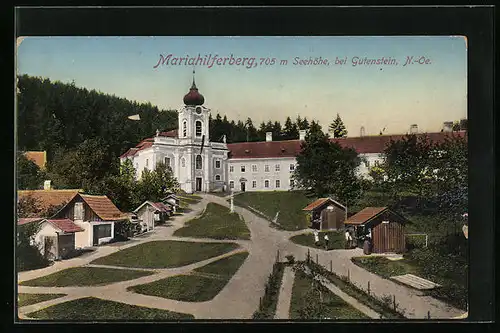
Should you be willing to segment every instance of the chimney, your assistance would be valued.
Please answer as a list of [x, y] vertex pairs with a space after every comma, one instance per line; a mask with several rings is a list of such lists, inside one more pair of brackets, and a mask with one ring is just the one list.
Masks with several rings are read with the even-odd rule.
[[51, 187], [51, 180], [45, 180], [44, 183], [44, 190], [49, 190], [53, 189]]
[[449, 121], [447, 121], [443, 123], [443, 132], [452, 132], [453, 126], [453, 122]]
[[299, 130], [299, 139], [300, 141], [304, 141], [306, 136], [306, 130]]
[[365, 135], [365, 129], [363, 125], [360, 129], [360, 137], [364, 137]]
[[266, 141], [268, 142], [272, 141], [272, 132], [266, 132]]
[[417, 124], [412, 124], [410, 128], [410, 134], [417, 134], [418, 132], [418, 128]]

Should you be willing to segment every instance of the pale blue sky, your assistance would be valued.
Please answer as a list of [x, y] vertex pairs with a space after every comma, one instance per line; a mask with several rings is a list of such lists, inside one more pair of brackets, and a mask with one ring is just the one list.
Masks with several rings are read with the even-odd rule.
[[[23, 40], [18, 49], [17, 65], [19, 74], [46, 77], [53, 81], [74, 82], [78, 86], [101, 91], [141, 102], [149, 102], [163, 109], [178, 109], [191, 84], [193, 65], [163, 65], [153, 68], [158, 62], [161, 54], [177, 57], [215, 55], [222, 57], [255, 57], [257, 66], [249, 69], [244, 66], [228, 65], [196, 66], [196, 83], [205, 100], [205, 106], [211, 108], [214, 115], [218, 112], [236, 120], [251, 117], [257, 127], [261, 121], [278, 120], [283, 123], [287, 116], [294, 118], [299, 115], [318, 120], [325, 128], [339, 112], [351, 136], [358, 136], [361, 125], [365, 127], [366, 134], [377, 134], [385, 126], [387, 133], [405, 133], [413, 123], [418, 124], [420, 131], [439, 131], [444, 121], [458, 120], [467, 116], [467, 59], [466, 42], [463, 37], [438, 36], [434, 37], [307, 37], [30, 37]], [[356, 56], [362, 58], [392, 57], [398, 61], [398, 66], [384, 65], [352, 66], [352, 58]], [[330, 59], [330, 66], [297, 66], [293, 64], [295, 56], [305, 59], [319, 57]], [[432, 63], [403, 66], [407, 56], [425, 56]], [[260, 65], [260, 58], [288, 59], [288, 65]], [[332, 64], [336, 57], [347, 58], [347, 64], [341, 66]]]

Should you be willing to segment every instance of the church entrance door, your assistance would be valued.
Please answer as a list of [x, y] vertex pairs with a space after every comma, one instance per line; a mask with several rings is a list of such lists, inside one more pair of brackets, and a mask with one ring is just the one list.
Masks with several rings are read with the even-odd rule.
[[200, 192], [202, 191], [202, 178], [197, 176], [196, 181], [195, 191]]

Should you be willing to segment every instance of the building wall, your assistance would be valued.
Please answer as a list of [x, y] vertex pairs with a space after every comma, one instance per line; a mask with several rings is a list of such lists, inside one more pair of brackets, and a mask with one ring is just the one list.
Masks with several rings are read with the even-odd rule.
[[147, 224], [148, 228], [148, 231], [153, 229], [154, 227], [154, 223], [155, 217], [154, 215], [155, 209], [148, 204], [145, 204], [137, 213], [138, 218], [140, 219]]
[[[287, 190], [291, 190], [290, 183], [292, 173], [290, 170], [290, 165], [296, 165], [296, 159], [292, 157], [290, 158], [267, 158], [229, 159], [228, 167], [229, 169], [228, 178], [229, 182], [234, 181], [234, 191], [240, 191], [240, 178], [246, 178], [246, 191], [264, 191]], [[267, 179], [269, 182], [269, 187], [264, 186]], [[276, 180], [280, 181], [279, 187], [276, 186]], [[245, 172], [242, 172], [241, 166], [245, 166]], [[278, 172], [275, 165], [279, 165], [279, 170]], [[269, 167], [268, 171], [266, 171], [266, 165]], [[253, 184], [254, 180], [256, 182], [254, 188]], [[256, 170], [254, 172], [253, 166], [255, 166]]]
[[90, 222], [86, 222], [79, 220], [75, 220], [74, 223], [84, 229], [84, 231], [75, 233], [75, 248], [85, 248], [91, 246], [92, 246], [91, 239], [92, 241], [92, 231], [90, 226]]
[[381, 164], [383, 161], [383, 154], [379, 153], [368, 153], [364, 154], [360, 154], [360, 157], [364, 158], [365, 160], [364, 162], [363, 160], [357, 170], [357, 174], [362, 177], [369, 178], [369, 172], [371, 168], [379, 163]]

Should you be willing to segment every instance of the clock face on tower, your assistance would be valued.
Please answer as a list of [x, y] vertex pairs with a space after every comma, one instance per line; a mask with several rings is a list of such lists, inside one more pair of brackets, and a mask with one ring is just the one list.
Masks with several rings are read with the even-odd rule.
[[201, 114], [202, 110], [202, 109], [199, 105], [198, 108], [197, 106], [195, 110], [197, 114]]

